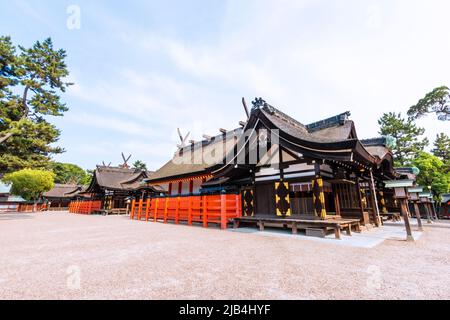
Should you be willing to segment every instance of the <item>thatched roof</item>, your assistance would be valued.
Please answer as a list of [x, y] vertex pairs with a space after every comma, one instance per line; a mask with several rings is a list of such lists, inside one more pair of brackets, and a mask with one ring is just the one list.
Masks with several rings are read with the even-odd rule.
[[[259, 109], [269, 121], [273, 123], [276, 127], [290, 135], [304, 141], [322, 144], [330, 144], [349, 141], [348, 145], [354, 146], [357, 142], [356, 132], [353, 121], [348, 119], [349, 111], [308, 125], [304, 125], [281, 111], [266, 104]], [[205, 161], [202, 154], [211, 154], [218, 144], [223, 144], [223, 139], [224, 135], [219, 135], [209, 140], [205, 140], [182, 148], [175, 154], [173, 158], [160, 168], [147, 180], [151, 183], [166, 181], [185, 177], [205, 174], [209, 173], [219, 164], [225, 164], [222, 157], [215, 157], [215, 161]], [[233, 150], [236, 143], [242, 135], [243, 129], [239, 128], [232, 131], [225, 135], [226, 139], [226, 151]], [[367, 157], [371, 156], [360, 144], [360, 148]], [[252, 114], [257, 109], [253, 108]]]
[[211, 140], [199, 142], [182, 148], [175, 153], [174, 157], [154, 173], [147, 181], [152, 182], [169, 179], [172, 177], [181, 177], [187, 175], [191, 176], [196, 174], [200, 175], [205, 173], [210, 168], [220, 163], [222, 163], [223, 159], [222, 155], [216, 157], [215, 150], [231, 150], [235, 144], [235, 140], [240, 137], [242, 133], [242, 129], [236, 129], [226, 134], [225, 139], [225, 148], [219, 144], [224, 144], [224, 135], [220, 135], [211, 138]]
[[47, 192], [42, 195], [46, 198], [69, 198], [73, 197], [76, 192], [80, 190], [81, 187], [75, 184], [55, 184], [53, 189]]
[[122, 190], [126, 191], [135, 190], [140, 187], [143, 180], [151, 176], [152, 172], [120, 167], [98, 166], [94, 173], [92, 181], [89, 187], [84, 192], [88, 193], [93, 192], [99, 189], [116, 190]]

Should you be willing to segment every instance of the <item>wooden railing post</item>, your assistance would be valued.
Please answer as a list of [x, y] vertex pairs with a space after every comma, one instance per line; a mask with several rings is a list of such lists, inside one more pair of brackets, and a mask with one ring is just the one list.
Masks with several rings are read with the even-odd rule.
[[207, 196], [203, 196], [201, 197], [202, 211], [202, 215], [203, 227], [207, 228], [208, 227], [207, 212]]
[[143, 199], [141, 198], [139, 199], [138, 210], [138, 220], [141, 221], [142, 213]]
[[179, 217], [180, 201], [180, 197], [177, 197], [176, 205], [175, 216], [175, 224], [179, 224]]
[[221, 200], [221, 214], [220, 212], [221, 229], [226, 229], [227, 227], [227, 212], [226, 208], [227, 200], [226, 194], [221, 194], [220, 198]]
[[135, 203], [136, 203], [135, 199], [133, 199], [131, 204], [130, 219], [134, 220], [135, 208]]
[[192, 199], [193, 201], [192, 197], [189, 197], [188, 208], [188, 225], [192, 225]]
[[164, 217], [164, 223], [167, 223], [167, 219], [168, 207], [168, 202], [169, 198], [167, 196], [165, 199]]
[[158, 210], [159, 198], [156, 198], [156, 200], [154, 212], [154, 222], [157, 222], [157, 214]]
[[240, 195], [238, 194], [236, 194], [235, 197], [236, 213], [236, 217], [242, 217], [242, 213], [240, 207], [241, 203], [240, 199]]
[[151, 203], [151, 199], [149, 198], [147, 198], [146, 204], [145, 217], [145, 221], [147, 221], [148, 223], [149, 219], [149, 215]]

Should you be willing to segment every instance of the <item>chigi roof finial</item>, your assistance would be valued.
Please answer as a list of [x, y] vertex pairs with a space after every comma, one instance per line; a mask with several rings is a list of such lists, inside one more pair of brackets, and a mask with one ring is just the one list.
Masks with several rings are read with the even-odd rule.
[[256, 99], [252, 102], [253, 108], [254, 109], [259, 109], [263, 107], [267, 106], [267, 102], [260, 97], [261, 98], [254, 98]]

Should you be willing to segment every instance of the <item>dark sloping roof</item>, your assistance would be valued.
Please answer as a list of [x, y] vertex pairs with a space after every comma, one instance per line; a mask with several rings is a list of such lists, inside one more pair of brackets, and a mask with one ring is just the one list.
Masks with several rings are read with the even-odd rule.
[[45, 193], [44, 192], [44, 197], [47, 198], [68, 198], [72, 197], [74, 192], [78, 190], [79, 190], [79, 186], [75, 184], [55, 184], [53, 189]]
[[145, 171], [127, 168], [117, 167], [101, 166], [97, 166], [91, 184], [85, 192], [93, 192], [96, 186], [103, 189], [116, 190], [133, 190], [139, 188], [142, 180], [149, 177], [152, 173], [152, 172]]
[[381, 160], [383, 160], [387, 155], [391, 155], [391, 153], [389, 149], [383, 146], [365, 146], [366, 149], [369, 153], [378, 158]]
[[[203, 174], [207, 172], [208, 169], [223, 161], [222, 155], [215, 155], [215, 151], [223, 152], [223, 139], [224, 135], [219, 135], [208, 141], [203, 141], [183, 148], [176, 152], [173, 158], [154, 173], [148, 180], [150, 182], [169, 180], [174, 177], [181, 177], [185, 175]], [[225, 146], [225, 150], [231, 150], [235, 144], [235, 137], [239, 138], [242, 133], [242, 129], [236, 129], [229, 132], [225, 137], [226, 144]]]
[[[328, 119], [320, 126], [321, 121], [306, 126], [286, 115], [286, 114], [274, 107], [267, 104], [260, 108], [260, 109], [268, 119], [280, 129], [292, 136], [302, 140], [320, 143], [329, 143], [342, 141], [350, 139], [352, 133], [354, 129], [353, 121], [347, 120], [348, 112]], [[338, 121], [330, 121], [330, 119], [341, 119]], [[342, 115], [346, 115], [345, 119]]]
[[[257, 119], [262, 122], [270, 123], [270, 128], [278, 128], [284, 134], [294, 138], [299, 143], [312, 152], [322, 155], [335, 154], [335, 157], [345, 157], [351, 159], [354, 153], [358, 158], [370, 163], [375, 163], [376, 159], [361, 143], [357, 138], [354, 122], [348, 119], [350, 113], [346, 112], [308, 125], [304, 125], [276, 108], [268, 104], [260, 98], [255, 100], [250, 117], [244, 129], [234, 129], [234, 136], [226, 141], [228, 152], [241, 138], [243, 130], [250, 130], [255, 128]], [[218, 136], [209, 141], [203, 141], [186, 147], [179, 150], [174, 157], [153, 174], [148, 181], [152, 183], [188, 176], [198, 175], [214, 171], [219, 163], [224, 163], [222, 158], [218, 157], [217, 161], [207, 162], [202, 159], [202, 152], [210, 153], [220, 143], [222, 136]], [[196, 159], [200, 161], [191, 160]]]

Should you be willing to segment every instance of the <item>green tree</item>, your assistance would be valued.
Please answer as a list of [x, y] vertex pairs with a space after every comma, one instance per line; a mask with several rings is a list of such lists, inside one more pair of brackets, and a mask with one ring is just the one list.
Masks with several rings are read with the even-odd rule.
[[400, 113], [388, 112], [390, 113], [384, 113], [382, 117], [378, 120], [380, 127], [379, 133], [384, 136], [391, 136], [396, 139], [396, 144], [392, 151], [394, 155], [395, 164], [398, 166], [402, 166], [409, 165], [419, 152], [423, 151], [424, 149], [429, 143], [428, 138], [421, 138], [425, 131], [425, 129], [416, 126], [412, 120], [403, 118]]
[[434, 155], [442, 160], [447, 168], [450, 170], [450, 137], [448, 136], [444, 133], [439, 133], [441, 134], [438, 134], [434, 143], [434, 150], [433, 148], [432, 152]]
[[80, 167], [74, 164], [55, 162], [51, 162], [49, 168], [55, 175], [55, 183], [66, 184], [78, 184], [85, 185], [90, 183], [91, 175], [86, 171]]
[[444, 163], [437, 157], [433, 155], [426, 152], [420, 152], [416, 158], [414, 159], [412, 164], [418, 168], [420, 172], [417, 178], [417, 183], [425, 188], [431, 185], [433, 194], [436, 199], [440, 199], [440, 195], [450, 192], [450, 173], [448, 170], [444, 170]]
[[147, 171], [147, 167], [145, 163], [143, 161], [137, 160], [133, 163], [133, 166], [132, 164], [133, 169], [137, 169]]
[[424, 98], [420, 99], [418, 103], [409, 109], [408, 114], [411, 118], [416, 119], [430, 113], [436, 113], [439, 120], [445, 121], [446, 120], [450, 121], [450, 90], [447, 86], [442, 86], [437, 88], [426, 94]]
[[22, 170], [7, 174], [2, 178], [3, 182], [7, 184], [11, 184], [11, 193], [18, 195], [24, 198], [25, 200], [37, 202], [41, 198], [43, 193], [51, 190], [54, 186], [54, 175], [52, 172], [48, 171], [29, 169], [24, 169]]
[[41, 42], [37, 42], [30, 48], [19, 46], [18, 50], [12, 43], [10, 37], [1, 36], [0, 42], [0, 173], [11, 172], [29, 167], [36, 168], [44, 168], [50, 160], [50, 155], [64, 152], [62, 148], [52, 145], [59, 140], [60, 131], [47, 121], [47, 116], [61, 116], [67, 109], [60, 99], [59, 93], [64, 91], [72, 84], [63, 81], [69, 74], [65, 62], [66, 54], [64, 50], [54, 50], [51, 38]]

